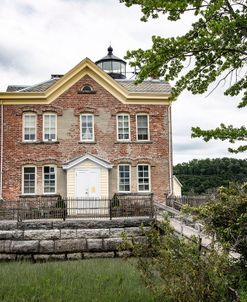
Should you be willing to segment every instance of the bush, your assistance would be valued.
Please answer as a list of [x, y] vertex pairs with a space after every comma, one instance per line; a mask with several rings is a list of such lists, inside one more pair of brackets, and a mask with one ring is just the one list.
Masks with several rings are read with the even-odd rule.
[[195, 302], [234, 301], [234, 296], [236, 296], [236, 292], [233, 288], [233, 281], [229, 279], [230, 263], [227, 254], [223, 252], [219, 254], [213, 247], [212, 250], [202, 250], [198, 239], [194, 238], [190, 240], [175, 235], [174, 231], [171, 227], [167, 218], [166, 218], [158, 230], [154, 225], [150, 230], [145, 232], [146, 240], [140, 243], [133, 237], [131, 242], [125, 238], [124, 243], [124, 248], [128, 247], [138, 259], [137, 266], [145, 282], [147, 287], [151, 289], [158, 301], [175, 302]]
[[240, 185], [231, 182], [228, 187], [219, 187], [216, 199], [211, 201], [196, 208], [185, 207], [183, 211], [194, 215], [194, 218], [201, 221], [204, 225], [206, 231], [217, 239], [226, 249], [235, 251], [240, 254], [240, 263], [243, 268], [246, 268], [247, 262], [247, 183]]

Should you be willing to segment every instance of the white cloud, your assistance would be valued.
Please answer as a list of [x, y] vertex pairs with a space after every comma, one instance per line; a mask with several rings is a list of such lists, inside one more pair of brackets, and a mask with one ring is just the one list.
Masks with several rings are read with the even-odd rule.
[[[0, 14], [0, 90], [5, 90], [8, 84], [34, 84], [49, 78], [51, 73], [65, 73], [84, 58], [89, 57], [94, 61], [104, 56], [110, 41], [113, 47], [115, 55], [123, 57], [128, 49], [147, 48], [151, 46], [151, 35], [174, 36], [180, 35], [188, 30], [192, 19], [192, 15], [176, 23], [165, 21], [163, 17], [158, 20], [151, 20], [146, 23], [140, 22], [141, 13], [139, 7], [128, 8], [114, 0], [32, 0], [1, 0]], [[203, 96], [193, 96], [188, 93], [183, 93], [173, 105], [174, 162], [188, 161], [193, 158], [231, 156], [226, 150], [227, 143], [217, 142], [204, 143], [199, 139], [190, 139], [191, 126], [200, 126], [204, 128], [216, 127], [221, 122], [230, 123], [238, 126], [246, 122], [244, 110], [236, 109], [237, 99], [222, 97], [222, 87], [207, 98]]]

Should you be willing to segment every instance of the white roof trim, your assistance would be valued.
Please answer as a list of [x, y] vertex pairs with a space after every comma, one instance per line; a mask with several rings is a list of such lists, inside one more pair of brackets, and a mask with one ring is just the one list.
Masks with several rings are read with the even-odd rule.
[[180, 187], [184, 187], [183, 186], [176, 176], [174, 174], [173, 176], [173, 180], [177, 182], [177, 183]]
[[89, 160], [107, 169], [111, 169], [112, 167], [112, 165], [108, 162], [90, 154], [87, 154], [83, 156], [75, 159], [71, 161], [66, 164], [66, 163], [61, 167], [65, 170], [66, 170], [70, 169], [86, 160]]

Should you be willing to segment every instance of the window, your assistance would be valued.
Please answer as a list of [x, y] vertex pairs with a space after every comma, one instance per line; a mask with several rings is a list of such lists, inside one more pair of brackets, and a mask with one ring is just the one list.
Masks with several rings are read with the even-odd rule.
[[118, 115], [117, 116], [117, 136], [118, 140], [130, 140], [130, 132], [129, 119], [129, 115], [127, 114], [120, 114]]
[[136, 118], [137, 126], [137, 140], [140, 141], [148, 141], [149, 139], [149, 119], [147, 114], [137, 114]]
[[36, 167], [32, 166], [27, 166], [23, 167], [23, 178], [22, 176], [23, 182], [23, 194], [29, 194], [27, 195], [35, 194], [36, 190]]
[[119, 165], [118, 168], [118, 188], [119, 192], [130, 192], [130, 165]]
[[141, 192], [149, 192], [150, 190], [150, 170], [149, 165], [139, 165], [137, 166], [138, 170], [138, 191]]
[[56, 141], [57, 139], [57, 115], [53, 113], [45, 113], [43, 116], [43, 140], [46, 141]]
[[43, 169], [43, 186], [44, 194], [49, 194], [56, 193], [56, 170], [55, 166], [44, 166]]
[[23, 115], [23, 140], [27, 142], [35, 141], [36, 139], [36, 114], [32, 113], [27, 113]]
[[93, 125], [94, 119], [92, 114], [82, 114], [81, 117], [81, 141], [94, 141], [94, 129]]
[[86, 85], [82, 87], [81, 92], [87, 94], [94, 93], [94, 89], [89, 85]]

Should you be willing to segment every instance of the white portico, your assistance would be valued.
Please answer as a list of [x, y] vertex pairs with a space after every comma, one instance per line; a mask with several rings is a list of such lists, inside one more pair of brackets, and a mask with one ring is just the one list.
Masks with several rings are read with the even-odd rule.
[[109, 162], [90, 154], [87, 154], [83, 156], [72, 160], [68, 162], [63, 165], [63, 169], [67, 171], [67, 197], [87, 197], [94, 198], [105, 197], [109, 196], [109, 170], [113, 167]]

